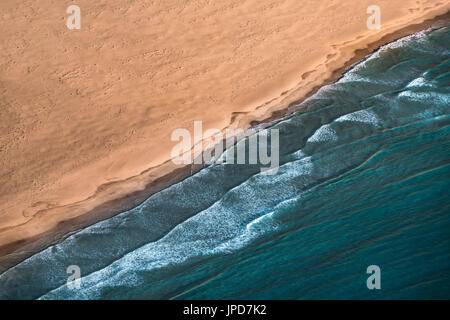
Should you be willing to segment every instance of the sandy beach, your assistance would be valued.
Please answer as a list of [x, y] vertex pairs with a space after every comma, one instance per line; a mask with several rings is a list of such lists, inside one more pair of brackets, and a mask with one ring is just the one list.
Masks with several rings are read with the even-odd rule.
[[350, 66], [380, 46], [411, 33], [428, 28], [438, 21], [448, 18], [450, 3], [444, 1], [380, 0], [376, 3], [381, 9], [381, 29], [368, 30], [366, 8], [375, 3], [369, 0], [309, 1], [158, 1], [149, 3], [141, 0], [77, 1], [82, 17], [81, 30], [68, 30], [66, 9], [72, 2], [3, 0], [0, 4], [1, 48], [0, 73], [0, 271], [5, 269], [71, 232], [136, 206], [150, 195], [191, 174], [191, 167], [175, 166], [169, 159], [174, 144], [170, 134], [177, 128], [193, 129], [193, 120], [202, 120], [204, 128], [248, 128], [258, 123], [274, 119], [286, 113], [290, 105], [309, 96], [324, 84], [334, 81]]

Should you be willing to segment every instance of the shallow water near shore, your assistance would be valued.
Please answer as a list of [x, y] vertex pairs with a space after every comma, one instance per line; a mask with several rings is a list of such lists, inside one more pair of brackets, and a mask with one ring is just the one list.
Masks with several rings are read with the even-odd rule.
[[[450, 28], [443, 28], [430, 32], [421, 32], [387, 45], [356, 66], [335, 83], [324, 88], [297, 107], [303, 111], [271, 126], [280, 130], [280, 167], [276, 176], [261, 175], [259, 166], [222, 164], [209, 166], [189, 178], [153, 195], [140, 206], [77, 232], [0, 275], [0, 299], [169, 299], [380, 299], [449, 298], [450, 294], [450, 132]], [[68, 265], [79, 265], [82, 276], [81, 289], [71, 290], [66, 286]], [[377, 264], [381, 269], [381, 290], [368, 290], [366, 268]]]

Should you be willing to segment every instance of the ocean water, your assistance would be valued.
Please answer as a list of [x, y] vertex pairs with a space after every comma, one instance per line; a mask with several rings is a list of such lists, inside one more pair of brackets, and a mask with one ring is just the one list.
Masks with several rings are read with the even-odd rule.
[[[317, 94], [293, 108], [293, 113], [266, 130], [275, 128], [280, 130], [280, 167], [276, 176], [262, 175], [257, 165], [215, 164], [152, 196], [138, 207], [79, 231], [38, 253], [0, 275], [0, 299], [362, 299], [411, 299], [450, 298], [450, 28], [442, 28], [434, 31], [420, 32], [387, 45], [355, 66], [335, 83], [321, 88]], [[66, 287], [68, 265], [79, 265], [82, 274], [80, 290], [73, 290]], [[381, 290], [368, 290], [366, 268], [375, 264], [381, 269]]]

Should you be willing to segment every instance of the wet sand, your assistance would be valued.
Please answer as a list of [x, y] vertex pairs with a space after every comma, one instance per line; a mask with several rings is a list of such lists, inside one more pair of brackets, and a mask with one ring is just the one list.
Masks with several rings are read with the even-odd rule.
[[84, 1], [77, 3], [82, 11], [82, 30], [68, 30], [65, 25], [66, 6], [48, 1], [25, 1], [20, 4], [7, 0], [1, 3], [0, 24], [5, 31], [0, 40], [2, 49], [0, 80], [0, 160], [2, 164], [0, 174], [0, 271], [73, 231], [135, 206], [150, 195], [191, 174], [191, 167], [176, 167], [170, 160], [170, 152], [175, 143], [170, 141], [171, 132], [177, 128], [192, 129], [194, 120], [202, 120], [204, 128], [247, 128], [258, 123], [275, 119], [289, 111], [289, 106], [309, 96], [324, 84], [334, 81], [351, 65], [384, 44], [403, 36], [432, 26], [437, 21], [447, 18], [450, 5], [440, 1], [380, 1], [382, 30], [368, 30], [366, 9], [372, 1], [291, 1], [279, 2], [233, 1], [215, 4], [203, 1], [185, 1], [182, 7], [176, 1], [150, 5], [142, 1], [99, 1], [94, 4]]

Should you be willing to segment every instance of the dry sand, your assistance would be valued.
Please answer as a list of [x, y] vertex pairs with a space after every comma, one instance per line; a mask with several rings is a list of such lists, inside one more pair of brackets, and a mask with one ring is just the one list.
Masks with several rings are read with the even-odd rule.
[[[308, 96], [325, 83], [335, 80], [348, 66], [380, 46], [399, 37], [430, 26], [436, 19], [449, 11], [450, 3], [445, 0], [277, 0], [172, 0], [150, 1], [139, 0], [77, 1], [43, 0], [1, 0], [0, 5], [0, 220], [0, 271], [71, 231], [93, 223], [136, 205], [151, 194], [190, 174], [189, 168], [176, 168], [170, 161], [170, 152], [175, 143], [170, 141], [171, 132], [177, 128], [193, 129], [193, 120], [202, 120], [204, 128], [248, 127], [253, 124], [278, 115], [292, 103]], [[66, 8], [72, 4], [79, 5], [82, 15], [82, 30], [68, 30]], [[368, 30], [366, 8], [374, 3], [381, 7], [382, 30]]]

